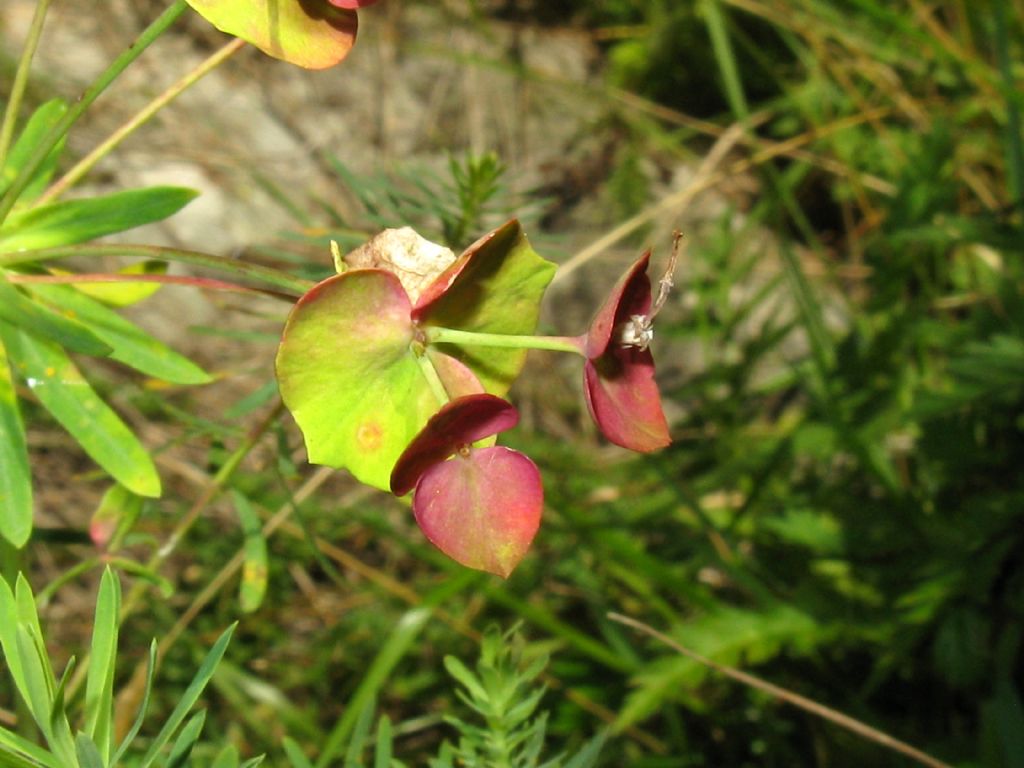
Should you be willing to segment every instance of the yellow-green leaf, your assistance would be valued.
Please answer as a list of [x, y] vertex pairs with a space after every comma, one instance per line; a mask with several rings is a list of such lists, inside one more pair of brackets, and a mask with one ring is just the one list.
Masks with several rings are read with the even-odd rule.
[[357, 16], [355, 11], [338, 8], [326, 0], [188, 0], [192, 8], [220, 30], [243, 39], [259, 48], [269, 55], [306, 68], [315, 69], [330, 67], [344, 58], [354, 44], [357, 30]]
[[250, 613], [258, 609], [266, 593], [268, 577], [268, 561], [266, 541], [263, 536], [260, 519], [245, 496], [235, 490], [232, 495], [244, 537], [243, 553], [244, 557], [239, 596], [241, 610], [246, 613]]

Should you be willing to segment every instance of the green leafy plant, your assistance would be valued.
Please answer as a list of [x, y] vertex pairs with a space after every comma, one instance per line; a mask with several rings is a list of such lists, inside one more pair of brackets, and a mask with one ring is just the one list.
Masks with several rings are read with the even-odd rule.
[[[95, 392], [68, 353], [108, 357], [152, 377], [179, 384], [198, 384], [211, 380], [205, 372], [116, 313], [108, 304], [132, 300], [114, 288], [96, 298], [65, 283], [90, 280], [90, 275], [48, 274], [25, 265], [12, 264], [23, 251], [69, 246], [166, 218], [188, 203], [196, 193], [185, 189], [160, 187], [42, 205], [34, 205], [54, 173], [59, 154], [59, 145], [32, 175], [9, 215], [0, 224], [0, 264], [8, 261], [9, 267], [0, 266], [0, 457], [0, 534], [17, 547], [24, 545], [32, 530], [31, 483], [21, 416], [16, 400], [15, 381], [25, 384], [26, 394], [41, 404], [77, 440], [85, 451], [124, 487], [141, 496], [159, 496], [161, 482], [149, 455], [116, 413]], [[31, 151], [68, 108], [56, 99], [41, 106], [28, 121], [2, 168], [3, 192], [24, 169]]]
[[557, 756], [543, 759], [548, 715], [537, 711], [545, 692], [544, 687], [537, 687], [536, 680], [547, 665], [547, 657], [539, 656], [525, 663], [514, 629], [504, 633], [492, 628], [485, 633], [481, 641], [481, 655], [474, 672], [453, 656], [446, 656], [444, 662], [448, 672], [462, 687], [458, 696], [472, 713], [473, 722], [449, 715], [445, 720], [458, 731], [460, 738], [456, 745], [444, 744], [437, 759], [430, 761], [431, 768], [452, 768], [459, 765], [468, 768], [590, 768], [596, 764], [604, 739], [601, 735], [587, 743], [572, 757]]
[[[201, 735], [206, 712], [188, 715], [211, 678], [230, 641], [234, 627], [229, 628], [216, 641], [166, 721], [143, 749], [135, 747], [148, 707], [156, 660], [155, 640], [150, 649], [143, 699], [131, 728], [118, 743], [114, 731], [114, 684], [117, 657], [121, 596], [118, 578], [108, 568], [103, 574], [98, 591], [80, 726], [70, 725], [67, 694], [76, 665], [73, 657], [59, 679], [51, 666], [33, 595], [27, 582], [20, 574], [13, 590], [0, 579], [0, 640], [7, 669], [21, 698], [44, 740], [45, 748], [4, 727], [0, 727], [0, 751], [4, 764], [17, 768], [107, 768], [123, 764], [138, 766], [184, 766]], [[260, 764], [262, 757], [241, 764], [250, 767]]]
[[[445, 739], [434, 756], [425, 763], [431, 768], [592, 768], [597, 764], [606, 737], [603, 733], [585, 743], [573, 755], [560, 754], [544, 757], [549, 750], [547, 726], [548, 713], [539, 709], [547, 689], [537, 681], [549, 663], [543, 655], [526, 659], [518, 627], [502, 632], [492, 627], [481, 637], [479, 658], [473, 670], [452, 655], [444, 657], [444, 665], [450, 676], [461, 686], [456, 693], [468, 712], [468, 717], [445, 716], [444, 721], [459, 735], [455, 743]], [[391, 719], [384, 715], [377, 722], [375, 737], [371, 733], [375, 706], [372, 701], [360, 711], [347, 744], [343, 764], [346, 768], [360, 766], [368, 744], [373, 742], [373, 768], [403, 768], [407, 764], [395, 757], [395, 731]], [[312, 768], [312, 764], [295, 741], [285, 738], [283, 747], [291, 768]]]

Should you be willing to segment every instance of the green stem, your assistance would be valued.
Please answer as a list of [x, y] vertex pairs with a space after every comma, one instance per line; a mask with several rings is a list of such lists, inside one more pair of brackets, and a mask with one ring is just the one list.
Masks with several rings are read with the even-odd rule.
[[413, 353], [420, 368], [432, 391], [442, 406], [450, 402], [451, 398], [448, 392], [436, 371], [436, 369], [426, 353], [417, 354]]
[[429, 327], [423, 330], [428, 343], [449, 343], [462, 345], [522, 349], [533, 349], [574, 353], [583, 356], [585, 337], [513, 335], [508, 335], [472, 332], [438, 327]]
[[105, 70], [51, 129], [36, 146], [25, 165], [18, 174], [0, 200], [0, 225], [5, 220], [20, 195], [51, 151], [66, 134], [73, 125], [104, 90], [151, 44], [188, 8], [186, 0], [174, 0], [173, 4], [166, 10]]
[[0, 169], [4, 168], [11, 143], [21, 103], [27, 84], [31, 61], [38, 46], [47, 12], [50, 4], [50, 0], [38, 0], [15, 76], [10, 96], [5, 110], [3, 123], [0, 127]]
[[36, 205], [42, 205], [52, 201], [62, 194], [92, 169], [97, 162], [108, 154], [125, 139], [183, 92], [247, 44], [240, 38], [236, 38], [225, 45], [153, 100], [82, 159], [59, 180], [55, 183], [36, 201]]
[[270, 284], [291, 292], [301, 294], [309, 290], [314, 283], [279, 270], [254, 264], [231, 258], [193, 251], [155, 246], [129, 244], [121, 245], [97, 245], [89, 244], [23, 251], [0, 254], [0, 267], [8, 267], [20, 264], [35, 263], [73, 257], [132, 257], [186, 263], [236, 275]]

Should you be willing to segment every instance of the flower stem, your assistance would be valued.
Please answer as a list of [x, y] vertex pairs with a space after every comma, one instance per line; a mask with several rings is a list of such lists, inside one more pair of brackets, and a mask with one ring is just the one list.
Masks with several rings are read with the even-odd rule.
[[448, 403], [451, 399], [432, 362], [424, 351], [422, 354], [416, 354], [415, 356], [422, 372], [436, 398], [442, 406]]
[[0, 225], [5, 220], [20, 195], [51, 151], [79, 118], [105, 89], [188, 8], [186, 0], [174, 0], [171, 6], [149, 25], [129, 47], [105, 70], [47, 133], [36, 146], [23, 167], [0, 199]]
[[108, 154], [121, 142], [187, 89], [247, 44], [240, 38], [235, 38], [214, 53], [148, 104], [75, 165], [59, 180], [50, 186], [36, 202], [37, 205], [45, 204], [57, 198], [89, 172], [96, 163]]
[[480, 333], [437, 327], [428, 327], [423, 329], [428, 343], [449, 343], [467, 346], [479, 346], [521, 349], [534, 349], [574, 353], [583, 356], [585, 337], [514, 335]]
[[13, 137], [14, 129], [27, 83], [31, 61], [38, 46], [47, 12], [50, 4], [50, 0], [38, 0], [15, 76], [12, 88], [4, 114], [3, 124], [0, 128], [0, 170], [4, 167]]

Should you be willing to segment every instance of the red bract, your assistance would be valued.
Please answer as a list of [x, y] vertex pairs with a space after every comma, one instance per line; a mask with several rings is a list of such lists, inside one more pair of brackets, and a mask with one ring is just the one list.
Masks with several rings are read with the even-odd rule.
[[650, 256], [649, 250], [641, 256], [617, 283], [611, 294], [596, 315], [585, 338], [585, 390], [588, 407], [601, 432], [613, 443], [635, 451], [650, 452], [666, 446], [671, 442], [654, 375], [654, 362], [648, 344], [652, 335], [651, 318], [652, 293], [650, 281], [646, 273]]
[[373, 5], [379, 0], [329, 0], [330, 3], [335, 6], [340, 8], [353, 10]]
[[399, 496], [414, 490], [413, 509], [417, 522], [429, 540], [448, 556], [465, 566], [489, 572], [507, 578], [525, 555], [539, 526], [543, 505], [543, 492], [538, 469], [526, 456], [505, 447], [473, 448], [472, 443], [515, 426], [519, 416], [512, 405], [498, 397], [484, 394], [461, 397], [447, 404], [431, 419], [398, 459], [391, 476], [391, 488]]

